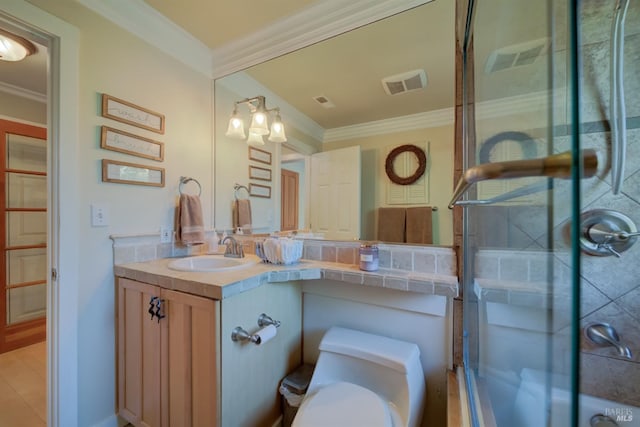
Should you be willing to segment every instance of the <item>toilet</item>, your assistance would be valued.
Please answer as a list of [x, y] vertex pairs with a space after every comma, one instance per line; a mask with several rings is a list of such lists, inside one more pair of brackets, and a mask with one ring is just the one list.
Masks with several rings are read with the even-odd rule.
[[340, 327], [333, 327], [325, 333], [319, 346], [320, 354], [308, 390], [292, 424], [293, 427], [414, 427], [420, 425], [425, 399], [425, 386], [424, 375], [419, 357], [420, 353], [416, 344]]

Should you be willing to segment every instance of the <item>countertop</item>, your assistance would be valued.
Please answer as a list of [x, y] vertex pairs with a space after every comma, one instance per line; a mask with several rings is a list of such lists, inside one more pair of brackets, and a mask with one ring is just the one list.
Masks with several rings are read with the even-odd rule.
[[115, 275], [173, 290], [184, 292], [209, 298], [221, 300], [257, 287], [265, 283], [325, 279], [367, 286], [451, 297], [458, 296], [458, 281], [456, 276], [420, 273], [389, 269], [381, 269], [375, 272], [366, 272], [359, 269], [357, 265], [301, 259], [298, 263], [290, 265], [276, 265], [263, 262], [241, 269], [217, 272], [197, 272], [179, 271], [168, 268], [168, 264], [177, 258], [164, 258], [145, 262], [115, 265], [114, 270]]

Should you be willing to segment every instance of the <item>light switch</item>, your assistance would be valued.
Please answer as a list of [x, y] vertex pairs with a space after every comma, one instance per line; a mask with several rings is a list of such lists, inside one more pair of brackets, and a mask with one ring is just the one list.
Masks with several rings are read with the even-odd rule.
[[108, 208], [103, 204], [91, 204], [91, 223], [92, 227], [104, 227], [109, 225], [109, 215]]

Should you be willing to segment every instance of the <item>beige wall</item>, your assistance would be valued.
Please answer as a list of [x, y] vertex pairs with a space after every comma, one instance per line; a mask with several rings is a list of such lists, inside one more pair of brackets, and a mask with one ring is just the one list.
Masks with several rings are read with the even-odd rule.
[[375, 238], [376, 225], [374, 213], [378, 207], [386, 206], [385, 195], [386, 183], [388, 179], [384, 170], [384, 163], [386, 156], [385, 147], [394, 146], [429, 141], [429, 156], [427, 160], [427, 171], [429, 182], [429, 206], [438, 207], [438, 211], [434, 213], [434, 244], [443, 245], [453, 245], [453, 228], [451, 211], [447, 207], [453, 188], [453, 153], [454, 129], [453, 124], [443, 126], [339, 141], [324, 144], [323, 151], [358, 145], [361, 146], [362, 159], [363, 237], [370, 239]]
[[[74, 232], [81, 236], [77, 242], [78, 283], [65, 283], [65, 286], [77, 287], [78, 305], [78, 426], [115, 425], [115, 364], [113, 255], [110, 234], [158, 233], [160, 226], [172, 225], [179, 177], [185, 175], [194, 177], [203, 185], [202, 198], [205, 226], [211, 225], [213, 199], [212, 194], [212, 91], [210, 78], [194, 71], [71, 0], [32, 0], [31, 3], [78, 28], [80, 42], [78, 94], [77, 102], [79, 113], [77, 164], [75, 168], [61, 171], [62, 175], [72, 176], [79, 184], [78, 204], [80, 211]], [[106, 93], [162, 113], [166, 116], [166, 134], [160, 135], [100, 117], [100, 93]], [[165, 161], [158, 162], [100, 149], [99, 144], [100, 125], [106, 125], [165, 143]], [[162, 167], [166, 170], [166, 187], [160, 188], [101, 182], [100, 163], [103, 158]], [[90, 227], [90, 204], [100, 202], [109, 210], [109, 227], [95, 228]]]
[[28, 122], [40, 124], [46, 124], [46, 113], [47, 107], [45, 103], [35, 101], [4, 92], [0, 92], [0, 116], [10, 119], [15, 119]]

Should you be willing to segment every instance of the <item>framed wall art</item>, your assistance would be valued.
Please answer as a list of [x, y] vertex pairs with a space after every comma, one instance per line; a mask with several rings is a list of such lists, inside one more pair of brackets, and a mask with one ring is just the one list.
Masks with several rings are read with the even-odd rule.
[[262, 185], [250, 183], [249, 186], [249, 192], [250, 196], [266, 198], [271, 198], [271, 187], [269, 186]]
[[271, 169], [264, 168], [251, 165], [249, 165], [249, 178], [264, 181], [271, 181], [272, 179]]
[[120, 130], [111, 128], [106, 126], [101, 126], [101, 140], [100, 144], [101, 148], [159, 161], [163, 161], [164, 157], [164, 143], [139, 136]]
[[116, 161], [107, 159], [102, 159], [102, 182], [109, 182], [127, 184], [133, 184], [151, 186], [164, 187], [165, 183], [165, 172], [164, 168], [153, 167], [144, 165]]
[[253, 147], [248, 147], [249, 156], [249, 160], [257, 161], [264, 164], [271, 165], [272, 163], [272, 157], [270, 152]]
[[102, 108], [101, 115], [104, 117], [145, 129], [161, 134], [165, 133], [165, 119], [164, 115], [145, 108], [141, 107], [129, 102], [106, 94], [102, 94]]

